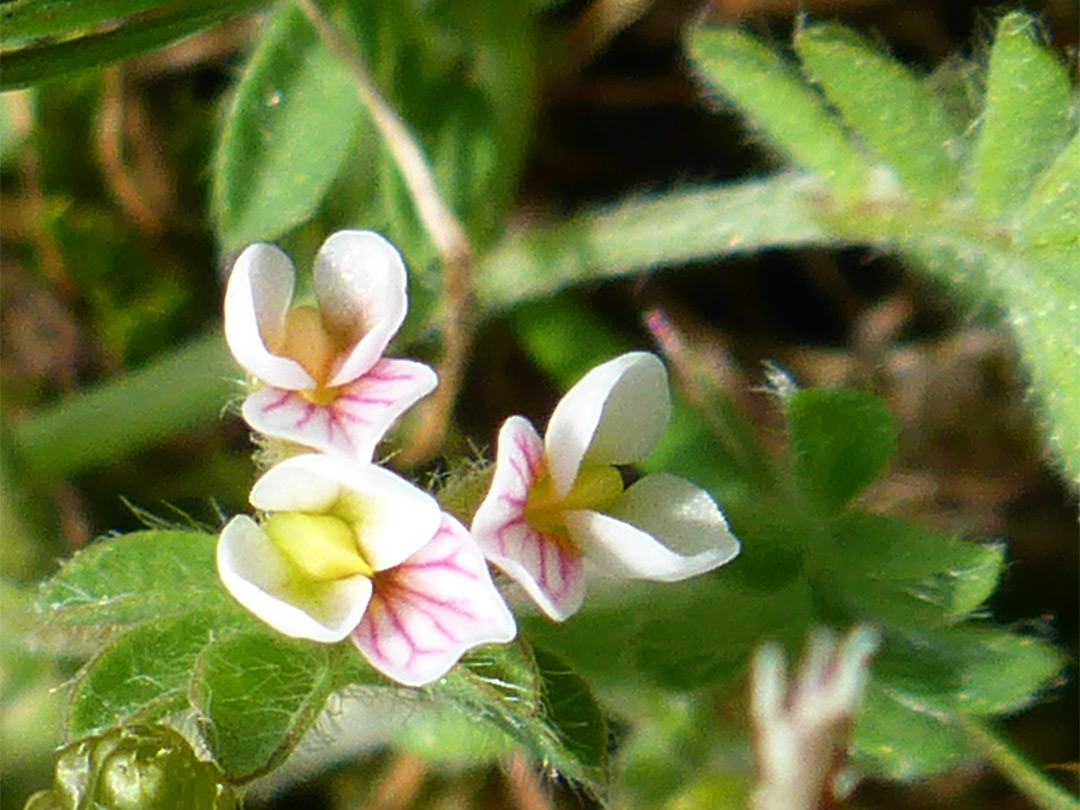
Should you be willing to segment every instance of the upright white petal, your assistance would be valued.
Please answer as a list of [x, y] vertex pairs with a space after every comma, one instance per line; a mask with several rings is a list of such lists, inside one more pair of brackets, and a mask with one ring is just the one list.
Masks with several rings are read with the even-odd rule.
[[348, 230], [335, 233], [326, 240], [315, 259], [313, 282], [324, 325], [339, 343], [348, 347], [331, 375], [330, 385], [337, 386], [353, 381], [376, 363], [403, 322], [407, 309], [406, 270], [399, 252], [385, 239], [372, 231]]
[[335, 508], [343, 498], [361, 509], [362, 514], [356, 527], [361, 554], [375, 572], [396, 566], [429, 542], [439, 527], [442, 512], [433, 497], [394, 473], [374, 465], [356, 463], [347, 459], [320, 454], [309, 454], [288, 459], [275, 466], [257, 482], [250, 496], [251, 503], [258, 508], [270, 511], [297, 511], [323, 513]]
[[285, 321], [292, 297], [295, 273], [293, 265], [287, 255], [272, 245], [257, 242], [245, 249], [235, 263], [228, 282], [224, 305], [224, 326], [227, 343], [239, 364], [256, 377], [275, 386], [292, 390], [315, 388], [315, 381], [299, 362], [289, 358], [273, 354], [266, 344], [278, 345], [283, 337]]
[[717, 561], [713, 567], [727, 563], [740, 553], [740, 542], [731, 532], [721, 511], [709, 493], [686, 480], [666, 473], [645, 476], [623, 492], [615, 502], [605, 510], [609, 515], [629, 523], [655, 537], [673, 551], [686, 556], [710, 555]]
[[372, 583], [367, 577], [357, 576], [324, 582], [296, 581], [294, 569], [261, 527], [248, 517], [239, 516], [232, 519], [221, 533], [217, 548], [217, 566], [224, 585], [241, 604], [261, 620], [285, 635], [330, 643], [343, 640], [362, 619], [371, 597]]
[[631, 352], [595, 367], [567, 392], [554, 410], [545, 435], [545, 446], [551, 475], [558, 495], [565, 495], [570, 491], [583, 461], [607, 464], [625, 464], [642, 460], [655, 446], [667, 425], [670, 414], [670, 398], [666, 371], [657, 356], [644, 352]]

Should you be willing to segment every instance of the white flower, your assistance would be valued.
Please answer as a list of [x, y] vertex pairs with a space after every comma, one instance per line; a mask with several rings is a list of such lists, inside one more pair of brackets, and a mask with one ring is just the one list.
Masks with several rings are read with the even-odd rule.
[[291, 306], [295, 277], [294, 265], [284, 253], [270, 244], [256, 243], [245, 249], [234, 265], [225, 297], [225, 336], [236, 361], [264, 384], [247, 397], [242, 409], [245, 420], [259, 432], [329, 453], [342, 454], [363, 462], [371, 461], [377, 444], [396, 418], [436, 386], [436, 376], [428, 366], [411, 361], [381, 358], [384, 351], [404, 319], [407, 307], [405, 267], [397, 250], [381, 236], [369, 231], [352, 230], [335, 233], [325, 241], [314, 262], [313, 285], [318, 306]]
[[870, 627], [856, 626], [840, 644], [830, 631], [812, 632], [795, 684], [788, 687], [784, 651], [774, 643], [762, 645], [754, 655], [751, 678], [750, 712], [755, 734], [755, 749], [759, 772], [752, 805], [755, 810], [805, 810], [834, 805], [838, 777], [844, 772], [851, 729], [869, 674], [869, 661], [879, 644], [879, 634]]
[[422, 685], [443, 676], [465, 651], [482, 643], [510, 641], [516, 633], [515, 622], [493, 583], [479, 548], [462, 525], [441, 511], [431, 496], [387, 470], [321, 454], [296, 456], [273, 467], [255, 485], [249, 498], [254, 506], [268, 514], [261, 524], [244, 515], [233, 518], [222, 531], [217, 548], [217, 566], [224, 585], [237, 600], [260, 619], [288, 636], [335, 643], [349, 636], [378, 671], [406, 685]]
[[647, 475], [624, 491], [621, 473], [612, 465], [636, 463], [651, 451], [667, 426], [670, 404], [666, 371], [656, 355], [635, 351], [593, 368], [557, 403], [543, 441], [529, 422], [518, 415], [507, 420], [500, 431], [495, 471], [490, 491], [473, 518], [472, 531], [488, 559], [517, 581], [550, 617], [560, 622], [578, 610], [584, 598], [584, 560], [615, 576], [667, 582], [677, 581], [712, 570], [736, 557], [740, 547], [710, 495], [683, 479], [665, 474]]

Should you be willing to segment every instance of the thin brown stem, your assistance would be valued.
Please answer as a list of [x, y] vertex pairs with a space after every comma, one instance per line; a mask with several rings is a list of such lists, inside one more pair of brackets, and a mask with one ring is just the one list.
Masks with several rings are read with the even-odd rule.
[[315, 0], [298, 0], [301, 8], [328, 48], [349, 67], [356, 90], [370, 113], [401, 173], [423, 223], [443, 262], [443, 354], [437, 369], [440, 380], [439, 389], [422, 405], [420, 423], [410, 442], [395, 458], [395, 463], [405, 467], [430, 457], [442, 445], [462, 383], [471, 345], [474, 320], [471, 274], [474, 258], [464, 229], [438, 191], [433, 174], [415, 138], [389, 102], [381, 94], [358, 51], [325, 17]]

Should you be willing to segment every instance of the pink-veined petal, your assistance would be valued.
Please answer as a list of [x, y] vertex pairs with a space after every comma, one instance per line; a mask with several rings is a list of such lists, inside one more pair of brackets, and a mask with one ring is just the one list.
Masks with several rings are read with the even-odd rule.
[[288, 636], [329, 643], [341, 641], [357, 626], [366, 611], [372, 592], [372, 581], [363, 575], [325, 582], [298, 581], [295, 571], [260, 526], [247, 516], [232, 518], [221, 533], [216, 556], [219, 574], [227, 590], [248, 610], [271, 627]]
[[376, 668], [392, 679], [410, 686], [419, 686], [437, 680], [451, 668], [465, 651], [480, 644], [508, 642], [516, 633], [516, 623], [492, 581], [480, 550], [465, 528], [451, 516], [444, 515], [439, 529], [430, 542], [398, 566], [376, 574], [373, 596], [363, 619], [352, 634], [353, 641]]
[[351, 382], [374, 366], [403, 322], [407, 310], [406, 271], [400, 252], [383, 237], [371, 231], [346, 230], [335, 233], [324, 242], [314, 262], [313, 283], [324, 325], [340, 344], [349, 346], [337, 363], [331, 375], [330, 385], [337, 386]]
[[563, 497], [570, 491], [583, 461], [601, 464], [626, 464], [641, 460], [653, 449], [666, 427], [670, 414], [670, 399], [666, 369], [655, 355], [645, 352], [631, 352], [595, 367], [570, 389], [557, 405], [550, 419], [545, 437], [545, 446], [550, 473], [557, 493]]
[[726, 548], [715, 548], [687, 556], [676, 553], [651, 535], [631, 524], [605, 514], [587, 510], [575, 510], [563, 514], [572, 539], [581, 548], [589, 561], [605, 572], [618, 577], [664, 582], [677, 582], [710, 571], [735, 556]]
[[256, 243], [245, 249], [235, 263], [229, 279], [224, 302], [224, 327], [227, 344], [238, 363], [254, 376], [274, 386], [292, 390], [314, 388], [315, 381], [301, 364], [290, 358], [273, 354], [266, 345], [278, 345], [283, 338], [285, 319], [292, 298], [295, 272], [291, 259], [273, 245]]
[[357, 540], [362, 556], [376, 572], [398, 565], [429, 542], [440, 524], [441, 510], [433, 497], [389, 470], [370, 464], [359, 464], [343, 458], [321, 454], [309, 454], [288, 459], [274, 466], [257, 481], [250, 494], [250, 502], [257, 508], [268, 511], [296, 511], [334, 514], [342, 510], [357, 517]]
[[268, 386], [251, 393], [242, 406], [243, 417], [254, 430], [331, 454], [342, 455], [361, 463], [371, 462], [377, 446], [396, 419], [410, 407], [433, 390], [437, 383], [437, 376], [428, 366], [414, 361], [382, 359], [363, 376], [338, 390], [336, 397], [324, 405], [315, 404], [298, 392]]
[[546, 535], [529, 524], [525, 517], [525, 506], [530, 488], [544, 472], [544, 454], [542, 441], [532, 425], [523, 417], [515, 416], [507, 420], [500, 430], [495, 471], [489, 492], [474, 516], [472, 531], [485, 556], [517, 582], [551, 618], [561, 621], [576, 612], [584, 599], [584, 572], [580, 554], [563, 538]]

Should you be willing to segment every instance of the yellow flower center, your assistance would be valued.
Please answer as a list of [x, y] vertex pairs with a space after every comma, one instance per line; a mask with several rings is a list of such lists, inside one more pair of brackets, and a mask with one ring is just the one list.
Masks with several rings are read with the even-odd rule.
[[330, 514], [312, 514], [297, 512], [273, 513], [262, 526], [274, 543], [291, 562], [310, 579], [320, 581], [333, 580], [361, 574], [370, 577], [375, 573], [360, 551], [355, 528], [343, 518]]
[[569, 493], [561, 498], [557, 495], [551, 475], [545, 472], [531, 487], [526, 501], [525, 516], [528, 523], [535, 528], [547, 534], [568, 534], [562, 513], [575, 510], [587, 510], [601, 511], [612, 503], [622, 492], [624, 488], [622, 477], [618, 469], [609, 465], [582, 465]]
[[334, 363], [342, 349], [326, 329], [317, 308], [307, 305], [294, 306], [287, 314], [281, 344], [273, 349], [277, 354], [292, 358], [301, 364], [318, 383], [318, 390], [304, 393], [306, 397], [317, 404], [326, 404], [334, 399], [337, 391], [325, 387], [333, 370]]

